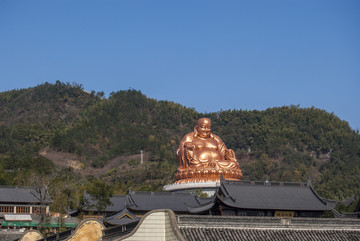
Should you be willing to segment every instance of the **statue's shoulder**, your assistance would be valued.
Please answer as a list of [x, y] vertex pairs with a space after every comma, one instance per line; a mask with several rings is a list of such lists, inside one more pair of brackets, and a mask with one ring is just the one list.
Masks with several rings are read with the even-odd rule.
[[212, 134], [214, 140], [219, 141], [217, 142], [222, 142], [221, 138], [218, 136], [214, 134]]
[[182, 139], [181, 143], [182, 142], [189, 142], [193, 140], [194, 138], [194, 132], [193, 132], [186, 134]]

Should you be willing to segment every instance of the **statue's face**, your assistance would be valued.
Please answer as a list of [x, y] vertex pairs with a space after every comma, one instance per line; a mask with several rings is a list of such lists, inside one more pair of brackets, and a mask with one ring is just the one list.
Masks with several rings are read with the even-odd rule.
[[211, 122], [209, 121], [199, 121], [196, 128], [199, 136], [203, 138], [208, 138], [210, 136], [211, 132]]

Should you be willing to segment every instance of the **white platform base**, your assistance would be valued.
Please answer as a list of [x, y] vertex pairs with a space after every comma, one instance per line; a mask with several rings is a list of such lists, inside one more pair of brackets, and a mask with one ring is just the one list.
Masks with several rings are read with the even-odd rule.
[[194, 182], [190, 183], [174, 184], [165, 185], [163, 188], [164, 191], [177, 192], [193, 191], [197, 189], [202, 189], [202, 192], [207, 193], [209, 197], [210, 196], [214, 195], [216, 189], [220, 186], [220, 182]]

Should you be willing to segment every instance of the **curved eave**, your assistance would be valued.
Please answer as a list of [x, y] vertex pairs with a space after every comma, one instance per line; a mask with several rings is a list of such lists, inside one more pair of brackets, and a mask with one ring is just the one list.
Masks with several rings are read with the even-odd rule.
[[355, 200], [355, 194], [352, 195], [352, 196], [347, 199], [346, 199], [342, 201], [340, 202], [347, 207], [348, 206], [352, 204]]
[[66, 213], [71, 216], [74, 215], [78, 214], [79, 213], [79, 209], [68, 209], [70, 210], [66, 210]]
[[143, 210], [140, 208], [138, 208], [134, 205], [127, 205], [126, 208], [131, 211], [146, 211], [148, 210]]
[[125, 206], [137, 206], [133, 197], [134, 192], [130, 189], [132, 188], [129, 188], [129, 194], [126, 201], [125, 202]]
[[325, 199], [323, 197], [323, 199], [327, 204], [329, 206], [334, 206], [334, 207], [339, 203], [340, 203], [346, 206], [346, 207], [350, 205], [354, 202], [355, 198], [355, 197], [354, 193], [352, 196], [347, 199], [340, 201]]
[[215, 201], [215, 195], [214, 198], [208, 202], [203, 204], [197, 205], [199, 206], [192, 206], [185, 203], [184, 204], [189, 212], [194, 214], [198, 214], [206, 212], [213, 208], [216, 202]]
[[104, 217], [104, 219], [108, 220], [115, 219], [116, 219], [123, 216], [127, 216], [135, 220], [138, 220], [138, 217], [134, 214], [133, 214], [126, 208], [124, 208], [124, 209], [115, 213], [113, 213]]
[[223, 198], [221, 197], [217, 194], [216, 195], [216, 196], [220, 203], [224, 204], [230, 207], [237, 208], [241, 208], [243, 207], [236, 206], [233, 200], [228, 198], [228, 197]]
[[309, 184], [309, 187], [310, 189], [316, 197], [317, 198], [322, 202], [325, 206], [324, 210], [331, 210], [335, 208], [338, 203], [338, 201], [333, 201], [327, 200], [319, 196], [313, 188], [311, 184]]
[[221, 179], [220, 190], [222, 191], [225, 196], [227, 196], [231, 195], [227, 188], [226, 189], [225, 183], [227, 183], [227, 180], [222, 176], [224, 175], [221, 175]]

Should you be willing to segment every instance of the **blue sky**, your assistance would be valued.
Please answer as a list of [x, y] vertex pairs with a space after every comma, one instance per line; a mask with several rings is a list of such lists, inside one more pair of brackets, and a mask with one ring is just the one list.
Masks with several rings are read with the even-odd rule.
[[97, 1], [85, 0], [0, 0], [0, 91], [32, 87], [47, 81], [53, 83], [57, 80], [82, 84], [86, 90], [103, 91], [107, 94], [115, 91], [133, 88], [152, 98], [173, 101], [202, 112], [210, 112], [231, 109], [263, 110], [271, 107], [294, 105], [324, 109], [347, 121], [353, 129], [360, 129], [360, 0], [270, 0], [226, 1], [198, 0], [194, 1], [108, 0]]

